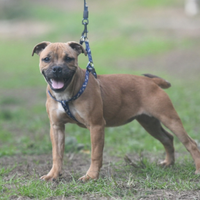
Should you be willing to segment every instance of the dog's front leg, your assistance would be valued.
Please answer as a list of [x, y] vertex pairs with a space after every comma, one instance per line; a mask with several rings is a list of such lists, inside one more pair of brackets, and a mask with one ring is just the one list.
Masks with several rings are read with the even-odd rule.
[[47, 175], [42, 176], [40, 179], [48, 181], [49, 180], [53, 180], [57, 178], [61, 172], [63, 159], [64, 150], [65, 142], [65, 125], [61, 124], [57, 125], [55, 124], [51, 124], [50, 134], [52, 145], [53, 164], [52, 168]]
[[81, 177], [82, 178], [78, 179], [84, 182], [89, 180], [90, 179], [98, 179], [99, 175], [100, 168], [102, 167], [103, 156], [104, 138], [104, 125], [99, 125], [97, 126], [92, 126], [90, 127], [91, 143], [91, 163], [90, 167], [87, 172], [85, 176]]

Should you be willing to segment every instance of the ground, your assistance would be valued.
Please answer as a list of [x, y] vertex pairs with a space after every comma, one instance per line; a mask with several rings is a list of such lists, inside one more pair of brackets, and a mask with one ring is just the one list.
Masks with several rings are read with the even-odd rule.
[[[29, 155], [13, 157], [5, 157], [0, 159], [1, 165], [3, 167], [10, 167], [16, 166], [13, 171], [6, 176], [5, 175], [4, 180], [9, 182], [14, 177], [22, 177], [26, 179], [30, 179], [30, 177], [38, 178], [48, 171], [51, 167], [51, 155], [50, 154], [46, 155]], [[185, 200], [192, 199], [199, 199], [200, 195], [199, 191], [183, 191], [163, 190], [159, 189], [155, 190], [148, 189], [146, 190], [142, 189], [128, 181], [127, 182], [117, 181], [116, 185], [116, 189], [123, 190], [133, 190], [135, 194], [134, 199], [141, 199], [139, 200], [148, 199], [152, 200], [159, 199], [168, 199], [172, 200], [177, 199]], [[87, 169], [90, 159], [89, 155], [82, 153], [75, 154], [73, 153], [69, 153], [65, 155], [63, 173], [58, 180], [53, 182], [50, 187], [53, 189], [56, 188], [59, 183], [62, 182], [66, 184], [78, 179], [82, 175], [84, 174]], [[126, 168], [126, 162], [122, 162], [120, 165], [120, 170], [116, 171], [115, 167], [112, 166], [118, 161], [122, 159], [104, 156], [104, 165], [101, 171], [101, 178], [104, 179], [104, 178], [111, 179], [114, 177], [118, 178], [122, 177], [125, 172], [126, 174], [125, 166]], [[95, 194], [94, 196], [89, 193], [87, 194], [81, 195], [81, 199], [122, 199], [120, 198], [116, 198], [102, 197]], [[44, 198], [47, 199], [78, 199], [75, 197], [62, 197], [58, 197]], [[21, 197], [13, 195], [9, 199], [33, 199], [26, 197]], [[140, 159], [136, 156], [128, 157], [136, 160]], [[131, 199], [133, 198], [127, 197], [125, 199]], [[154, 160], [156, 156], [152, 159]]]

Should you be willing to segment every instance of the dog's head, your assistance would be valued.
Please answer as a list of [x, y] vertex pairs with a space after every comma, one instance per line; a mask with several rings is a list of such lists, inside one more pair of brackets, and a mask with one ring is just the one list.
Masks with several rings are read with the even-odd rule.
[[81, 53], [87, 54], [84, 48], [78, 43], [74, 42], [62, 43], [57, 43], [44, 42], [37, 44], [34, 48], [32, 53], [32, 57], [36, 52], [40, 57], [40, 71], [44, 76], [47, 82], [50, 86], [53, 91], [57, 92], [61, 92], [65, 90], [71, 81], [75, 73], [78, 66], [78, 55]]

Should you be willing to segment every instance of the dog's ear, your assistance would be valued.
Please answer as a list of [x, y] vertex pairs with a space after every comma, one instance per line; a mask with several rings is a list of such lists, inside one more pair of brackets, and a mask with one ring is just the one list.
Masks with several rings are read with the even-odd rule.
[[38, 54], [39, 56], [42, 50], [43, 51], [46, 47], [47, 46], [51, 43], [46, 41], [45, 41], [43, 42], [42, 42], [36, 45], [33, 49], [32, 55], [33, 57], [34, 53]]
[[82, 45], [76, 42], [72, 42], [74, 41], [66, 43], [79, 54], [78, 55], [81, 53], [84, 53], [86, 57], [87, 53], [85, 49], [84, 49]]

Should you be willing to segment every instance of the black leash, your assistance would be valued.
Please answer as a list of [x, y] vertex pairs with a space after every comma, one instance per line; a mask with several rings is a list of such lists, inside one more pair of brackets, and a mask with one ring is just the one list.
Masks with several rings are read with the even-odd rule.
[[84, 0], [84, 8], [82, 24], [84, 25], [84, 29], [82, 33], [81, 40], [80, 38], [80, 42], [81, 46], [85, 42], [86, 50], [88, 57], [89, 63], [87, 64], [85, 76], [85, 80], [81, 88], [77, 94], [73, 97], [70, 99], [66, 101], [67, 100], [62, 100], [60, 101], [53, 97], [49, 90], [48, 92], [51, 98], [60, 103], [68, 116], [75, 121], [78, 122], [78, 120], [74, 117], [69, 108], [69, 102], [73, 101], [80, 97], [83, 92], [85, 91], [89, 78], [89, 73], [92, 73], [96, 79], [97, 77], [97, 76], [93, 63], [91, 52], [89, 44], [89, 41], [87, 37], [88, 29], [87, 31], [87, 26], [89, 22], [88, 17], [88, 7], [86, 4], [86, 0]]

